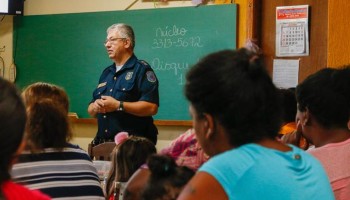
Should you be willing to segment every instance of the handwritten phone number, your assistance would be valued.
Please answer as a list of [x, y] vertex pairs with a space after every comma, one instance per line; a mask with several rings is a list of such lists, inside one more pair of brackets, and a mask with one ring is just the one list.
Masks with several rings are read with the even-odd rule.
[[203, 45], [199, 36], [195, 36], [197, 37], [181, 38], [166, 38], [154, 39], [152, 45], [152, 49], [169, 48], [176, 47], [183, 48], [192, 47], [199, 48], [203, 47]]

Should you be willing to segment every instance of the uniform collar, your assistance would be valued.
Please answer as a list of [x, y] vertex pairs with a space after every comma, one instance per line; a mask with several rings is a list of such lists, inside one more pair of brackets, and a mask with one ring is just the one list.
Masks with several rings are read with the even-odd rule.
[[[137, 57], [133, 54], [127, 61], [119, 71], [125, 71], [123, 70], [131, 68], [136, 64], [137, 60]], [[114, 62], [110, 67], [110, 69], [108, 70], [115, 72], [116, 70], [116, 66]]]
[[135, 65], [137, 61], [137, 57], [133, 54], [132, 55], [123, 66], [122, 69], [131, 68]]

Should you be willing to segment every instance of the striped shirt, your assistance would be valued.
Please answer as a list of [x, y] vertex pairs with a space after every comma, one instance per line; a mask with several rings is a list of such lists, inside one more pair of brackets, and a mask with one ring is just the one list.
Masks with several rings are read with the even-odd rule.
[[66, 199], [82, 199], [86, 200], [93, 199], [104, 199], [99, 179], [97, 175], [96, 169], [93, 165], [91, 159], [85, 151], [74, 145], [69, 144], [61, 151], [51, 148], [45, 148], [42, 152], [34, 154], [28, 151], [24, 151], [19, 157], [17, 163], [13, 166], [11, 174], [14, 181], [24, 185], [31, 189], [37, 189], [55, 199], [63, 200]]

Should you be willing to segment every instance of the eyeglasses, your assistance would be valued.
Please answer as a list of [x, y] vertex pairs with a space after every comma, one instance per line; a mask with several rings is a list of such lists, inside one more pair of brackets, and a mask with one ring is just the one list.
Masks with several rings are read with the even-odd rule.
[[110, 43], [114, 43], [119, 39], [120, 39], [124, 40], [128, 38], [108, 38], [110, 39], [106, 39], [104, 42], [104, 46], [105, 45], [109, 42]]

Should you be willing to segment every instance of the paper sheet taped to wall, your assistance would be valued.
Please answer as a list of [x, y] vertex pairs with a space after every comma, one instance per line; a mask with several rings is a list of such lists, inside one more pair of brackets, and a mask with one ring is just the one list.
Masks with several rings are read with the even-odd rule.
[[273, 81], [277, 88], [287, 88], [296, 87], [298, 83], [299, 67], [299, 59], [295, 60], [287, 59], [274, 59], [273, 64]]

